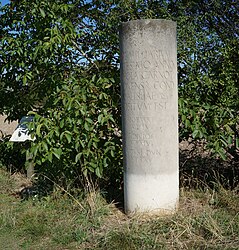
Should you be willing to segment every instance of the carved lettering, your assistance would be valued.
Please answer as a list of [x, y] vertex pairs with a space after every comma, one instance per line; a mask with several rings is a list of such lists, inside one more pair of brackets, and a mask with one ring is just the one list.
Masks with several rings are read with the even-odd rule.
[[[132, 101], [140, 101], [138, 100], [145, 101], [156, 101], [165, 100], [167, 99], [167, 95], [166, 94], [163, 90], [163, 88], [159, 88], [159, 87], [155, 82], [154, 87], [155, 88], [148, 89], [134, 88], [134, 90], [126, 93], [126, 99]], [[168, 87], [165, 83], [164, 87], [166, 88]], [[162, 91], [156, 91], [154, 90], [159, 90], [158, 89]], [[139, 85], [134, 85], [137, 86]]]
[[145, 134], [141, 134], [133, 132], [131, 135], [133, 140], [152, 140], [153, 136], [152, 134], [145, 132], [143, 133]]
[[166, 108], [166, 104], [168, 100], [171, 96], [171, 91], [174, 86], [174, 79], [172, 79], [174, 67], [174, 62], [169, 58], [171, 58], [169, 53], [161, 50], [146, 50], [144, 51], [129, 51], [130, 56], [127, 58], [134, 58], [134, 61], [126, 62], [124, 63], [125, 71], [126, 82], [128, 90], [126, 89], [124, 98], [126, 103], [126, 109], [129, 111], [158, 111]]
[[125, 103], [126, 110], [129, 111], [143, 111], [141, 112], [148, 111], [157, 111], [161, 110], [166, 109], [167, 105], [167, 102], [150, 102], [152, 103], [145, 102], [135, 103], [131, 103], [127, 102], [129, 103]]
[[147, 158], [151, 158], [152, 160], [152, 156], [156, 156], [154, 157], [160, 156], [160, 151], [157, 149], [147, 149], [143, 148], [139, 149], [132, 148], [131, 150], [130, 148], [130, 156], [132, 157]]

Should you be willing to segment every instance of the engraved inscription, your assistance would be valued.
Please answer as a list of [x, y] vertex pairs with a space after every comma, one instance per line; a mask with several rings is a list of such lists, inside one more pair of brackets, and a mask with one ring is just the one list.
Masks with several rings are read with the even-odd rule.
[[[130, 135], [133, 145], [134, 143], [136, 147], [139, 145], [147, 147], [148, 146], [153, 146], [152, 139], [153, 139], [153, 135], [149, 132], [150, 131], [144, 130], [144, 133], [139, 133], [140, 131], [138, 133], [137, 129], [136, 131], [131, 133]], [[147, 126], [146, 126], [147, 128], [149, 127]]]
[[[131, 185], [130, 180], [137, 180], [136, 177], [147, 182], [162, 174], [170, 172], [173, 168], [172, 163], [176, 158], [175, 154], [177, 146], [173, 144], [177, 141], [177, 89], [177, 62], [176, 57], [177, 51], [175, 31], [176, 33], [176, 26], [174, 22], [163, 20], [141, 20], [122, 24], [120, 35], [120, 71], [122, 112], [124, 164], [126, 177], [129, 173], [130, 178], [126, 179], [127, 185]], [[145, 188], [149, 189], [150, 185]]]
[[129, 149], [130, 155], [132, 157], [140, 162], [142, 161], [150, 163], [152, 163], [153, 159], [153, 157], [158, 156], [160, 156], [160, 154], [159, 150], [155, 149], [151, 149], [147, 148], [148, 149], [142, 148], [138, 149], [134, 148], [130, 148], [132, 149]]
[[[153, 117], [131, 117], [130, 119], [129, 117], [130, 126], [132, 129], [129, 134], [130, 148], [130, 157], [140, 161], [139, 163], [146, 162], [150, 165], [154, 158], [156, 157], [156, 158], [160, 156], [160, 151], [154, 142], [155, 142], [153, 133], [156, 121]], [[160, 128], [159, 126], [158, 131], [162, 132], [161, 126]]]
[[127, 103], [126, 101], [125, 106], [126, 104], [126, 110], [129, 111], [158, 111], [164, 109], [166, 109], [166, 102], [162, 103], [156, 102], [147, 103], [145, 102], [137, 103], [139, 102], [135, 103]]
[[125, 62], [124, 65], [126, 84], [126, 90], [124, 94], [124, 98], [126, 103], [126, 110], [131, 111], [158, 111], [166, 108], [167, 101], [172, 94], [172, 90], [174, 86], [174, 81], [172, 72], [174, 68], [174, 62], [170, 58], [169, 53], [161, 50], [144, 50], [140, 51], [129, 51], [129, 55], [128, 58], [134, 58], [134, 60]]
[[[129, 134], [129, 156], [135, 160], [139, 165], [146, 162], [149, 167], [154, 160], [160, 156], [160, 151], [158, 147], [158, 143], [153, 136], [152, 131], [157, 130], [157, 134], [162, 133], [162, 129], [157, 126], [157, 119], [155, 119], [160, 111], [167, 110], [167, 104], [172, 95], [172, 91], [174, 87], [174, 78], [175, 63], [171, 60], [171, 56], [169, 53], [162, 50], [157, 50], [149, 49], [147, 50], [129, 51], [127, 57], [129, 60], [124, 62], [124, 75], [125, 79], [124, 86], [124, 103], [125, 111], [135, 115], [127, 118], [130, 125], [131, 130]], [[147, 116], [148, 113], [152, 116]]]
[[[147, 130], [146, 131], [152, 128], [152, 124], [154, 123], [154, 118], [152, 117], [145, 117], [139, 116], [141, 117], [131, 117], [129, 118], [129, 122], [130, 122], [132, 127], [133, 127], [135, 131], [139, 130], [143, 131]], [[138, 140], [140, 137], [140, 135], [138, 135]], [[144, 139], [148, 138], [146, 137], [144, 138], [142, 139]]]

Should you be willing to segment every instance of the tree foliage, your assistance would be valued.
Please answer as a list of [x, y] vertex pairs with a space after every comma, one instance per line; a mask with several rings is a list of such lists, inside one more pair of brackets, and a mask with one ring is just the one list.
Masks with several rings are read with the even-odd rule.
[[0, 113], [6, 113], [10, 119], [18, 119], [33, 109], [36, 115], [36, 123], [31, 125], [37, 139], [31, 148], [36, 164], [57, 173], [82, 173], [90, 172], [102, 177], [103, 169], [110, 169], [114, 164], [118, 169], [121, 162], [120, 118], [120, 96], [118, 27], [121, 22], [144, 18], [162, 18], [177, 21], [178, 45], [179, 113], [180, 139], [205, 140], [209, 148], [224, 159], [228, 153], [237, 160], [239, 143], [238, 124], [238, 94], [239, 90], [238, 77], [238, 1], [208, 0], [202, 1], [172, 0], [152, 1], [146, 0], [132, 1], [128, 0], [100, 1], [67, 0], [31, 1], [13, 1], [1, 9], [0, 30], [0, 61], [1, 65], [0, 90]]
[[[181, 19], [185, 26], [179, 33], [179, 56], [179, 102], [181, 126], [181, 136], [186, 139], [191, 136], [195, 139], [205, 139], [208, 147], [225, 159], [226, 157], [226, 152], [237, 158], [238, 138], [238, 121], [237, 123], [239, 103], [236, 97], [238, 94], [238, 74], [237, 69], [239, 65], [235, 55], [238, 54], [238, 22], [237, 20], [238, 6], [235, 1], [228, 2], [222, 1], [205, 1], [202, 3], [196, 1], [191, 4], [187, 4], [184, 10], [184, 15]], [[189, 27], [190, 34], [186, 28], [186, 23], [190, 25]], [[175, 14], [179, 15], [179, 9], [175, 9]], [[182, 57], [183, 53], [188, 55]]]
[[44, 167], [44, 172], [53, 180], [57, 180], [68, 181], [76, 179], [78, 180], [93, 173], [98, 177], [102, 177], [104, 172], [109, 172], [109, 167], [119, 174], [121, 159], [120, 139], [119, 132], [115, 126], [114, 114], [118, 112], [117, 105], [112, 98], [112, 86], [114, 83], [114, 78], [102, 78], [95, 75], [89, 80], [82, 78], [78, 80], [71, 78], [71, 85], [67, 81], [57, 88], [57, 90], [49, 97], [54, 101], [49, 103], [46, 113], [42, 115], [32, 112], [35, 116], [35, 121], [28, 127], [34, 131], [34, 136], [37, 137], [28, 153], [32, 157], [38, 166]]

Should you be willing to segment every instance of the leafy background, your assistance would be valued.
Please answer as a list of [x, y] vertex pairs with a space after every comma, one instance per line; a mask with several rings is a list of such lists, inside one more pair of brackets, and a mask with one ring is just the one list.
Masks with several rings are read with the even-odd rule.
[[1, 147], [9, 149], [17, 147], [21, 156], [26, 153], [31, 156], [37, 171], [64, 185], [72, 184], [81, 185], [87, 177], [96, 180], [100, 176], [104, 182], [120, 186], [122, 167], [122, 148], [120, 114], [119, 46], [118, 35], [118, 27], [121, 22], [145, 18], [157, 18], [170, 19], [177, 22], [178, 56], [179, 124], [180, 140], [188, 140], [192, 142], [203, 142], [213, 155], [229, 161], [237, 162], [239, 141], [238, 128], [238, 65], [238, 2], [218, 0], [214, 1], [188, 1], [184, 0], [152, 1], [96, 1], [64, 0], [50, 1], [34, 0], [30, 2], [23, 0], [11, 2], [1, 8], [0, 31], [0, 114], [6, 114], [9, 120], [17, 120], [28, 113], [35, 115], [35, 121], [29, 127], [36, 140], [28, 145], [10, 145], [8, 141], [1, 142]]

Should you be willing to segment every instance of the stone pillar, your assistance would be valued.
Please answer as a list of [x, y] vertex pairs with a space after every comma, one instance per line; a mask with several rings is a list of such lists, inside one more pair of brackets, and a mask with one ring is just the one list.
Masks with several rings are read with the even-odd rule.
[[178, 203], [179, 195], [178, 144], [178, 105], [177, 82], [177, 59], [176, 36], [176, 23], [169, 20], [155, 20], [138, 20], [122, 23], [120, 31], [121, 84], [122, 106], [123, 142], [124, 164], [124, 169], [125, 209], [126, 213], [135, 212], [147, 212], [172, 213], [176, 208]]

